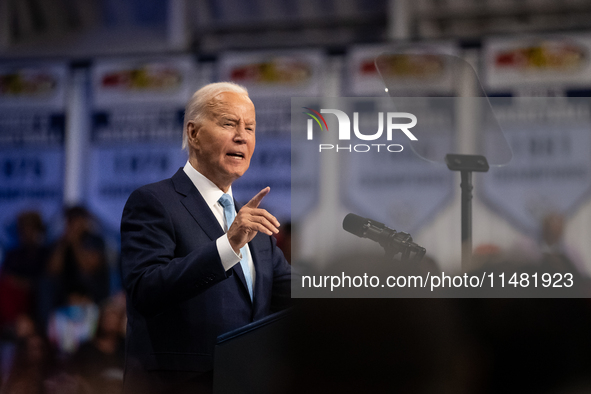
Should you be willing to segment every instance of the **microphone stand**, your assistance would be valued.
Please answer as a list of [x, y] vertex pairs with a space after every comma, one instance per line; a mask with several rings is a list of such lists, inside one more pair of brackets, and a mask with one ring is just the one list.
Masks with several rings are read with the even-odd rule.
[[380, 244], [384, 249], [385, 253], [385, 257], [387, 260], [394, 261], [395, 254], [401, 253], [401, 262], [405, 263], [409, 262], [414, 263], [420, 262], [426, 252], [426, 249], [415, 243], [414, 243], [410, 234], [402, 232], [396, 232], [395, 234], [389, 237], [389, 240]]

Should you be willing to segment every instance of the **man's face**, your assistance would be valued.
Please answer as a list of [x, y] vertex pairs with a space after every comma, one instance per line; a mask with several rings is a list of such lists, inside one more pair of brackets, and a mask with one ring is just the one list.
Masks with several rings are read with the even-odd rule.
[[[189, 121], [188, 128], [188, 139], [192, 151], [190, 160], [195, 169], [208, 178], [222, 190], [226, 191], [235, 180], [242, 176], [249, 167], [250, 162], [255, 146], [255, 109], [253, 104], [247, 96], [232, 92], [224, 92], [214, 98], [209, 107], [208, 116], [198, 124]], [[193, 156], [197, 160], [191, 160]]]

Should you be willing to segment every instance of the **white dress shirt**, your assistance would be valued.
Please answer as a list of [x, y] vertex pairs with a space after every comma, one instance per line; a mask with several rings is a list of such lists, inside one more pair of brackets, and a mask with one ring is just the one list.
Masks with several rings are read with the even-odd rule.
[[[200, 173], [187, 161], [183, 169], [204, 199], [224, 231], [227, 232], [228, 228], [222, 206], [219, 202], [220, 197], [225, 193], [206, 177]], [[217, 249], [223, 266], [226, 271], [230, 269], [241, 260], [242, 256], [235, 253], [228, 240], [227, 234], [225, 234], [216, 240]], [[250, 270], [251, 277], [254, 291], [255, 281], [255, 269], [249, 246], [247, 243], [246, 256]], [[227, 193], [233, 198], [231, 185]]]

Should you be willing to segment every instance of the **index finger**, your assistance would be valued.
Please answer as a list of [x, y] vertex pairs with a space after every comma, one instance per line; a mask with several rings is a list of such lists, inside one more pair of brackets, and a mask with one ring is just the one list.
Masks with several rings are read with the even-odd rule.
[[259, 205], [262, 200], [270, 191], [270, 187], [267, 187], [263, 189], [248, 202], [245, 206], [247, 206], [251, 208], [258, 208]]

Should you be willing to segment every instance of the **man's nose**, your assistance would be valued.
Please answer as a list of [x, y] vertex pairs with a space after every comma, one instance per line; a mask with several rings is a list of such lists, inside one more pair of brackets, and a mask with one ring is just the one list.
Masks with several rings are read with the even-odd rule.
[[244, 142], [246, 139], [246, 134], [247, 132], [245, 124], [241, 122], [242, 123], [239, 123], [235, 129], [234, 140], [235, 141], [240, 142]]

